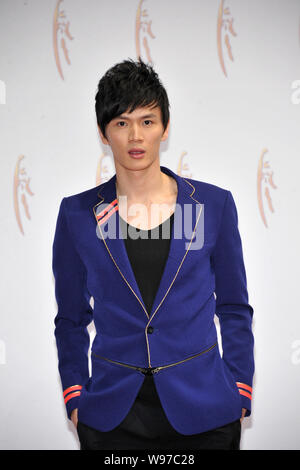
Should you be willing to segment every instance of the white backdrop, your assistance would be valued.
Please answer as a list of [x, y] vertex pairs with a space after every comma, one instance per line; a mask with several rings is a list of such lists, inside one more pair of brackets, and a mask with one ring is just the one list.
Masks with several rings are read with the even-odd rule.
[[299, 222], [298, 217], [300, 154], [299, 126], [300, 120], [300, 0], [79, 0], [0, 0], [0, 138], [1, 238], [1, 289], [0, 358], [1, 395], [0, 404], [0, 449], [79, 449], [78, 440], [72, 424], [67, 420], [57, 367], [57, 355], [53, 332], [56, 307], [52, 269], [52, 245], [59, 204], [62, 198], [89, 189], [115, 174], [112, 157], [98, 137], [94, 107], [94, 98], [98, 81], [109, 67], [129, 57], [136, 59], [139, 51], [145, 61], [151, 61], [167, 89], [171, 105], [171, 129], [168, 142], [161, 145], [161, 164], [184, 176], [212, 183], [232, 191], [237, 206], [248, 282], [249, 300], [254, 309], [254, 322], [256, 371], [254, 383], [252, 416], [244, 420], [241, 449], [300, 449], [299, 389], [300, 383], [300, 320], [297, 293], [299, 289]]

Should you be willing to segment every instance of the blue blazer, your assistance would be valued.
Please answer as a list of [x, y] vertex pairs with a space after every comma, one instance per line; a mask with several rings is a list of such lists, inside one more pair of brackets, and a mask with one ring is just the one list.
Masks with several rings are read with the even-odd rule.
[[[145, 372], [152, 373], [162, 406], [171, 424], [178, 432], [186, 435], [199, 433], [224, 425], [240, 418], [242, 408], [246, 408], [248, 416], [251, 411], [252, 382], [254, 371], [252, 322], [253, 308], [249, 305], [245, 270], [236, 207], [231, 192], [211, 184], [179, 176], [162, 165], [160, 170], [176, 179], [178, 191], [168, 259], [150, 313], [146, 309], [127, 254], [119, 223], [118, 202], [116, 195], [116, 175], [103, 184], [78, 194], [63, 198], [60, 205], [53, 245], [53, 269], [58, 310], [55, 319], [55, 333], [64, 401], [69, 419], [73, 409], [78, 408], [78, 420], [101, 431], [110, 431], [123, 420], [132, 406], [145, 378]], [[87, 326], [93, 319], [96, 333], [91, 349], [90, 368], [88, 354], [90, 342]], [[219, 317], [222, 345], [220, 349], [214, 318], [215, 313]], [[183, 214], [187, 214], [192, 229], [185, 229]], [[183, 228], [181, 237], [177, 235], [177, 228]], [[94, 300], [93, 309], [90, 302], [92, 296]]]

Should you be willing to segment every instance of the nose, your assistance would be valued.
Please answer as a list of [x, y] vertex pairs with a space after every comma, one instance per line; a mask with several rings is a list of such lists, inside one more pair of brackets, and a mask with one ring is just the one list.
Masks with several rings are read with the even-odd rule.
[[142, 130], [137, 123], [133, 123], [130, 127], [128, 138], [129, 138], [129, 141], [142, 141], [143, 139]]

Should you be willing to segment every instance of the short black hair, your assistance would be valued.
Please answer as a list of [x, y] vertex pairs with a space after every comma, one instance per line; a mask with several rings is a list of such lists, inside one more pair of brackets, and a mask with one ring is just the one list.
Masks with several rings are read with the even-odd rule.
[[107, 124], [116, 117], [127, 111], [132, 112], [138, 107], [148, 106], [153, 107], [159, 106], [161, 110], [162, 120], [164, 130], [166, 129], [169, 119], [169, 102], [167, 93], [152, 65], [144, 63], [140, 57], [137, 62], [132, 59], [128, 59], [116, 64], [108, 70], [100, 80], [95, 98], [95, 108], [97, 119], [97, 123], [106, 138], [105, 129]]

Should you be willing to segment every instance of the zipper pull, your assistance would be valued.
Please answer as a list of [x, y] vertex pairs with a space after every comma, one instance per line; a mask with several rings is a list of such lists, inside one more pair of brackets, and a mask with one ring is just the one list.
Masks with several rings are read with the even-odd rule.
[[134, 368], [145, 375], [147, 374], [147, 370], [148, 370], [147, 368], [137, 367]]
[[143, 374], [149, 376], [150, 374], [150, 376], [156, 373], [160, 370], [160, 367], [154, 368], [148, 368], [136, 367], [136, 369], [143, 373]]
[[160, 372], [158, 371], [162, 368], [161, 367], [157, 367], [155, 368], [151, 368], [151, 374], [153, 375], [158, 372]]

